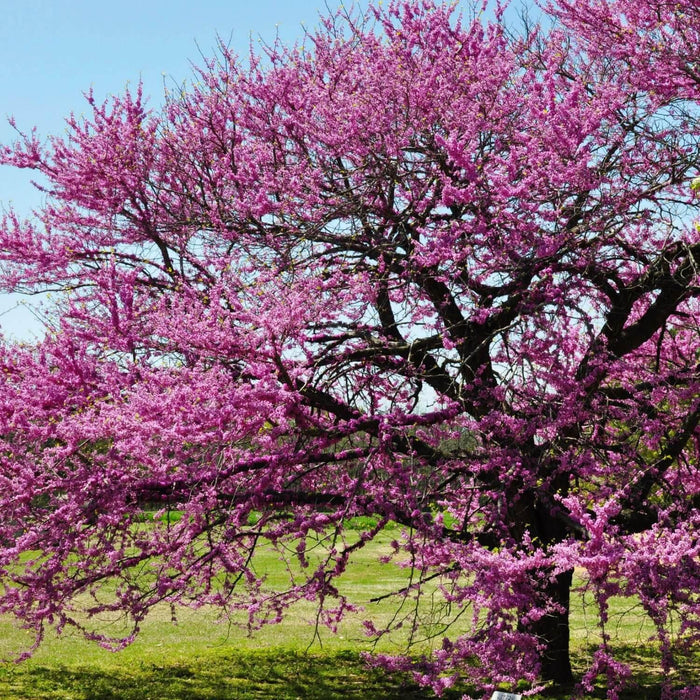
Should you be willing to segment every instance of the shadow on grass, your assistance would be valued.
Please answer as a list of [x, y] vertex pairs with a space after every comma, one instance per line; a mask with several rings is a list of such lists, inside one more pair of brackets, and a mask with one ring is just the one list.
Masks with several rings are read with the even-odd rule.
[[[660, 663], [660, 655], [658, 644], [649, 642], [637, 644], [627, 644], [616, 642], [614, 647], [616, 658], [630, 667], [632, 674], [627, 685], [620, 693], [620, 700], [659, 700], [662, 694], [663, 674]], [[689, 686], [699, 689], [697, 695], [684, 696], [700, 699], [700, 650], [693, 653], [679, 655], [676, 660], [678, 665], [671, 678], [671, 685], [677, 689]], [[596, 648], [592, 646], [586, 649], [581, 649], [572, 653], [572, 664], [575, 669], [575, 674], [580, 678], [587, 667]], [[586, 700], [603, 699], [607, 697], [606, 683], [604, 678], [599, 678], [594, 692], [585, 696]], [[562, 700], [566, 697], [561, 690], [543, 694], [544, 698]]]
[[[135, 664], [130, 667], [116, 666], [112, 669], [87, 666], [61, 666], [7, 669], [0, 674], [0, 697], [10, 700], [176, 700], [278, 699], [329, 700], [350, 698], [360, 700], [418, 700], [434, 697], [431, 693], [406, 679], [367, 669], [358, 654], [350, 652], [320, 655], [279, 651], [272, 653], [247, 653], [192, 660], [191, 664], [169, 665]], [[442, 696], [447, 700], [455, 700], [462, 695], [458, 691]]]
[[[431, 692], [416, 685], [407, 676], [391, 675], [367, 668], [358, 653], [351, 651], [309, 654], [280, 649], [256, 652], [246, 651], [193, 656], [185, 662], [174, 663], [145, 661], [104, 665], [24, 665], [0, 668], [0, 698], [11, 700], [249, 700], [273, 699], [278, 700], [425, 700], [435, 697]], [[658, 700], [661, 692], [661, 674], [658, 665], [658, 652], [652, 646], [628, 646], [618, 649], [621, 659], [632, 666], [634, 681], [621, 695], [621, 700]], [[694, 653], [687, 661], [687, 668], [683, 669], [687, 681], [698, 683], [700, 655]], [[539, 696], [551, 700], [567, 700], [574, 696], [573, 689], [559, 689]], [[589, 649], [580, 649], [573, 660], [580, 673], [585, 668]], [[595, 692], [584, 697], [594, 699], [606, 697], [605, 680], [600, 678]], [[450, 689], [442, 696], [443, 700], [458, 700], [466, 690], [462, 689]]]

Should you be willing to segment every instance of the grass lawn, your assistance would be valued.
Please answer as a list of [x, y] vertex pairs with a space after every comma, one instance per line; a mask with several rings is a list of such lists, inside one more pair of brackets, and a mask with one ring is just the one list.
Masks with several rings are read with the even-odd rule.
[[[143, 631], [135, 643], [122, 652], [111, 653], [76, 636], [49, 637], [33, 658], [24, 663], [0, 665], [0, 698], [11, 700], [84, 700], [113, 699], [136, 700], [292, 698], [327, 700], [346, 698], [389, 700], [428, 698], [432, 695], [416, 686], [409, 678], [393, 676], [365, 668], [359, 653], [368, 648], [358, 618], [347, 619], [336, 636], [325, 632], [319, 640], [314, 638], [314, 606], [311, 602], [299, 604], [281, 625], [268, 626], [250, 638], [240, 628], [219, 622], [214, 611], [181, 609], [177, 626], [172, 623], [170, 608], [156, 609], [143, 626]], [[637, 686], [624, 696], [628, 700], [659, 698], [660, 676], [654, 645], [647, 641], [652, 627], [628, 601], [619, 600], [613, 610], [611, 631], [623, 659], [632, 665]], [[377, 557], [388, 550], [391, 535], [381, 536], [361, 552], [344, 577], [345, 592], [359, 604], [377, 595], [401, 587], [407, 574], [391, 564], [378, 564]], [[576, 597], [572, 611], [572, 657], [576, 669], [582, 671], [597, 641], [592, 616], [587, 613], [587, 603]], [[23, 631], [16, 629], [11, 618], [0, 618], [0, 656], [27, 646]], [[283, 581], [284, 569], [276, 553], [268, 552], [259, 554], [259, 566], [270, 573], [270, 585]], [[393, 615], [395, 600], [366, 605], [377, 624]], [[687, 660], [687, 670], [700, 686], [700, 650]], [[401, 648], [385, 642], [381, 650], [400, 652]], [[569, 698], [570, 693], [545, 695], [550, 700]], [[450, 700], [460, 697], [463, 690], [444, 695]], [[605, 698], [603, 687], [590, 698]]]

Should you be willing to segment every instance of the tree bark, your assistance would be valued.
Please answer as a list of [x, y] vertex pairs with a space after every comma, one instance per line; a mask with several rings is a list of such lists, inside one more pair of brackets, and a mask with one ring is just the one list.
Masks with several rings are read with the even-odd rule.
[[543, 645], [541, 657], [541, 675], [544, 681], [552, 681], [558, 685], [570, 685], [574, 680], [571, 666], [569, 642], [570, 638], [569, 616], [570, 606], [570, 589], [574, 571], [570, 570], [559, 574], [542, 592], [562, 609], [558, 612], [552, 612], [539, 620], [530, 627], [528, 631], [535, 633]]
[[[547, 576], [544, 584], [539, 576], [533, 582], [542, 605], [558, 607], [537, 621], [519, 625], [519, 629], [537, 637], [542, 645], [540, 674], [543, 680], [552, 681], [557, 685], [566, 686], [574, 682], [569, 654], [570, 627], [569, 623], [570, 603], [570, 590], [573, 578], [573, 570], [567, 570], [553, 577]], [[517, 504], [512, 510], [514, 538], [521, 540], [525, 532], [537, 539], [546, 547], [565, 540], [568, 535], [567, 525], [563, 519], [557, 516], [555, 507], [549, 503], [554, 501], [553, 495], [546, 498], [544, 494], [537, 494], [527, 490], [521, 490], [517, 493], [509, 494], [509, 502]], [[552, 493], [564, 495], [568, 494], [568, 476], [564, 473], [552, 481]], [[533, 444], [531, 449], [534, 456], [533, 463], [544, 470], [541, 456], [537, 454], [539, 448]], [[549, 473], [556, 471], [556, 465], [546, 465]]]

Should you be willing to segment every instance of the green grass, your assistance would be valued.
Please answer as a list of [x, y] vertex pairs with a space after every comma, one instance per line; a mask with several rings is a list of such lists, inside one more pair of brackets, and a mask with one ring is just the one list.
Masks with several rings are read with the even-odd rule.
[[56, 698], [78, 700], [116, 699], [125, 700], [200, 699], [257, 698], [330, 700], [336, 698], [373, 698], [391, 700], [427, 698], [427, 693], [413, 684], [366, 668], [356, 653], [349, 651], [304, 654], [284, 649], [238, 652], [233, 650], [205, 655], [194, 654], [186, 660], [157, 663], [143, 661], [130, 665], [122, 663], [109, 668], [88, 664], [66, 664], [36, 665], [23, 673], [5, 673], [0, 688], [4, 697], [25, 699]]
[[[252, 698], [286, 699], [297, 698], [419, 699], [431, 697], [430, 693], [417, 687], [409, 678], [368, 669], [361, 660], [360, 651], [368, 649], [359, 617], [348, 618], [336, 635], [322, 632], [320, 640], [315, 637], [314, 604], [307, 601], [296, 606], [280, 625], [266, 627], [250, 638], [242, 628], [218, 621], [216, 610], [178, 610], [178, 624], [171, 623], [171, 610], [166, 606], [155, 608], [135, 643], [120, 653], [111, 653], [69, 632], [58, 638], [50, 635], [30, 661], [0, 666], [0, 698], [11, 700], [66, 700], [131, 699], [148, 700]], [[623, 696], [627, 700], [658, 699], [661, 679], [657, 651], [648, 639], [653, 629], [638, 609], [625, 600], [614, 600], [609, 629], [622, 660], [632, 664], [636, 686]], [[384, 533], [359, 553], [343, 578], [343, 591], [359, 604], [405, 584], [407, 573], [391, 564], [378, 564], [377, 557], [389, 551], [393, 533]], [[585, 668], [598, 640], [590, 601], [578, 598], [572, 608], [572, 661], [579, 674]], [[7, 617], [0, 617], [0, 657], [26, 647], [30, 639]], [[256, 560], [258, 568], [268, 572], [270, 586], [283, 585], [286, 573], [277, 553], [261, 551]], [[378, 626], [392, 617], [396, 602], [386, 600], [367, 605], [367, 612]], [[685, 661], [687, 674], [700, 686], [700, 651]], [[395, 643], [384, 642], [381, 651], [401, 652], [403, 639]], [[563, 700], [572, 696], [568, 691], [545, 695], [551, 700]], [[443, 696], [450, 700], [460, 697], [464, 689], [457, 689]], [[605, 698], [602, 685], [590, 698]]]

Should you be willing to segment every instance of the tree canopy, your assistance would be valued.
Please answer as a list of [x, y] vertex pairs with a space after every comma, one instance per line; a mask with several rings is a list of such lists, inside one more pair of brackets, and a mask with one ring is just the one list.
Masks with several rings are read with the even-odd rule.
[[[396, 594], [398, 607], [429, 584], [452, 612], [430, 657], [379, 657], [387, 667], [408, 669], [438, 693], [461, 677], [487, 692], [500, 683], [572, 680], [568, 654], [569, 588], [576, 568], [594, 595], [601, 643], [580, 683], [585, 689], [602, 673], [614, 698], [627, 673], [608, 643], [607, 608], [612, 595], [638, 600], [653, 621], [670, 687], [674, 659], [700, 640], [700, 315], [698, 193], [700, 158], [700, 10], [694, 0], [554, 0], [544, 8], [544, 25], [507, 25], [500, 7], [489, 21], [483, 13], [429, 2], [392, 1], [366, 11], [329, 14], [298, 46], [274, 44], [242, 61], [223, 44], [187, 87], [167, 93], [163, 109], [148, 110], [139, 89], [98, 104], [88, 93], [89, 116], [67, 118], [68, 135], [43, 141], [31, 131], [0, 151], [0, 163], [39, 172], [47, 184], [45, 205], [27, 218], [10, 209], [0, 223], [0, 285], [4, 291], [53, 292], [44, 338], [32, 344], [6, 342], [0, 349], [0, 611], [11, 612], [41, 639], [46, 627], [76, 628], [103, 644], [128, 644], [151, 607], [163, 601], [247, 611], [250, 627], [277, 622], [296, 599], [318, 600], [319, 620], [333, 629], [349, 606], [336, 586], [350, 558], [390, 522], [401, 526], [393, 557], [412, 569], [411, 585]], [[252, 556], [259, 545], [290, 552], [301, 564], [284, 591], [269, 592]], [[114, 641], [89, 620], [105, 611], [124, 611], [133, 622], [133, 635]], [[358, 538], [345, 531], [356, 515], [376, 519]], [[367, 620], [369, 637], [389, 633]], [[421, 624], [401, 613], [394, 624]]]

